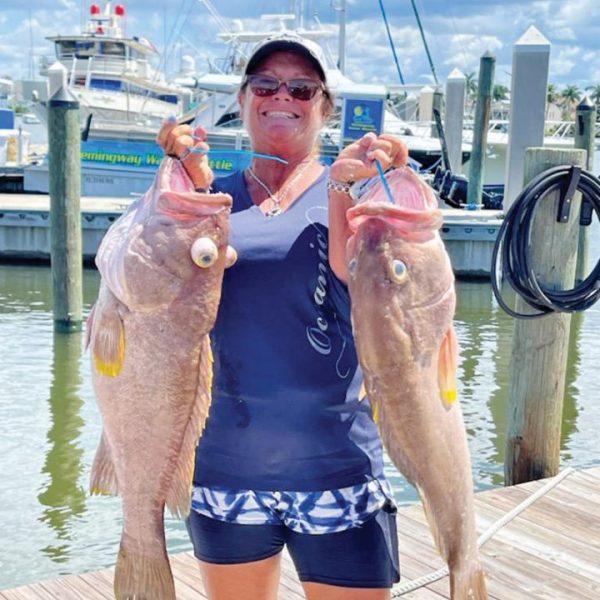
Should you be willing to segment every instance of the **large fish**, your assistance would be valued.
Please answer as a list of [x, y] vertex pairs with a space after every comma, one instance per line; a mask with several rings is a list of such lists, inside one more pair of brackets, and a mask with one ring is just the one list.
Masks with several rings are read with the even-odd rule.
[[372, 186], [348, 212], [348, 222], [353, 233], [347, 248], [353, 327], [360, 363], [364, 373], [366, 390], [373, 407], [385, 447], [395, 466], [418, 489], [438, 550], [449, 565], [451, 597], [456, 600], [482, 600], [487, 598], [484, 575], [479, 562], [474, 513], [472, 476], [464, 423], [457, 398], [455, 377], [458, 349], [453, 324], [455, 305], [454, 279], [450, 261], [438, 232], [443, 220], [433, 193], [409, 168], [389, 172], [387, 179], [393, 202], [389, 198], [381, 181]]
[[226, 260], [231, 197], [224, 194], [199, 194], [194, 189], [178, 160], [165, 158], [151, 189], [108, 230], [95, 259], [102, 278], [98, 298], [87, 324], [92, 363], [93, 384], [104, 426], [91, 475], [91, 493], [118, 494], [122, 497], [123, 529], [115, 573], [115, 595], [118, 600], [175, 600], [175, 589], [164, 540], [164, 506], [181, 518], [189, 513], [194, 452], [209, 409], [212, 366], [208, 334], [215, 322]]

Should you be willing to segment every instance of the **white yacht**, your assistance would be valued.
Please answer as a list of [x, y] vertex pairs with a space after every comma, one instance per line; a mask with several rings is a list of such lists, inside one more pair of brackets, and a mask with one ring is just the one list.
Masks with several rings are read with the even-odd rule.
[[[113, 7], [111, 2], [106, 2], [103, 11], [98, 4], [91, 4], [89, 20], [81, 34], [47, 37], [55, 45], [55, 58], [43, 58], [40, 64], [40, 74], [48, 77], [50, 67], [57, 61], [67, 69], [67, 82], [69, 89], [79, 102], [82, 123], [91, 115], [89, 138], [130, 139], [153, 139], [163, 120], [170, 115], [180, 115], [190, 107], [192, 93], [189, 89], [167, 82], [164, 73], [153, 66], [160, 54], [150, 41], [142, 37], [127, 37], [124, 32], [125, 7], [119, 4]], [[41, 120], [46, 121], [46, 102], [41, 101], [34, 107]]]

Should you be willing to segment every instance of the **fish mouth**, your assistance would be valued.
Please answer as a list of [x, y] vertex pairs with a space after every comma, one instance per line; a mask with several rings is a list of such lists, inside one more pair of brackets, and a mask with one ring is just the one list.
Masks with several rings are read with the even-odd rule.
[[434, 232], [440, 229], [443, 223], [443, 215], [438, 208], [431, 209], [426, 207], [422, 209], [400, 206], [388, 203], [366, 201], [350, 208], [347, 213], [347, 221], [352, 233], [356, 233], [363, 223], [374, 218], [384, 222], [401, 234], [408, 234], [412, 232]]
[[195, 192], [192, 193], [188, 192], [164, 191], [159, 197], [157, 204], [157, 212], [170, 216], [178, 220], [185, 220], [196, 219], [209, 216], [214, 215], [222, 211], [229, 211], [232, 205], [232, 199], [230, 195], [221, 193], [202, 194]]

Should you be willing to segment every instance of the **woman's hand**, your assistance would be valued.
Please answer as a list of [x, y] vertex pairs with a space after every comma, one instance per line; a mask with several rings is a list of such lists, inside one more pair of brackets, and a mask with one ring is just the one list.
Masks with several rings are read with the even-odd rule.
[[343, 182], [353, 182], [377, 175], [378, 171], [374, 161], [379, 161], [384, 171], [390, 167], [400, 167], [406, 165], [408, 160], [408, 148], [400, 139], [392, 135], [386, 134], [377, 135], [373, 133], [368, 133], [360, 139], [344, 148], [331, 167], [330, 174], [332, 179]]
[[[171, 120], [167, 120], [163, 124], [157, 136], [157, 143], [162, 147], [166, 154], [180, 159], [193, 184], [196, 189], [208, 189], [214, 180], [214, 175], [209, 165], [208, 156], [209, 145], [205, 142], [207, 132], [201, 127], [194, 130], [190, 125], [179, 125]], [[200, 148], [201, 152], [191, 150]]]

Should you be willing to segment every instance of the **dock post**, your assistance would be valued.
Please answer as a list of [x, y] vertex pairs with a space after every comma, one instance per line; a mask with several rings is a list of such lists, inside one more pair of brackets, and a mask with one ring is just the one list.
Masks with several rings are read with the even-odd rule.
[[[556, 475], [559, 468], [560, 441], [571, 316], [569, 313], [553, 313], [537, 319], [516, 319], [509, 370], [509, 403], [505, 465], [505, 485], [511, 485]], [[540, 282], [550, 289], [571, 289], [574, 284], [579, 225], [580, 193], [574, 194], [569, 221], [556, 224], [560, 191], [556, 191], [538, 204], [531, 234], [531, 263]], [[570, 165], [585, 166], [585, 153], [581, 150], [566, 150], [532, 148], [525, 151], [525, 184], [545, 170], [558, 165]], [[516, 311], [527, 312], [526, 302], [517, 296]]]
[[503, 205], [505, 213], [522, 190], [524, 171], [524, 157], [527, 148], [543, 146], [544, 140], [545, 116], [549, 68], [550, 42], [532, 25], [515, 44], [513, 49], [512, 64], [509, 138], [506, 159], [505, 185]]
[[462, 142], [464, 110], [466, 91], [466, 77], [459, 69], [455, 69], [449, 74], [446, 85], [446, 107], [444, 125], [450, 163], [452, 167], [452, 171], [458, 174], [462, 173]]
[[[587, 150], [586, 170], [593, 173], [595, 146], [596, 106], [587, 95], [585, 96], [578, 105], [576, 111], [575, 134], [575, 148]], [[588, 267], [590, 230], [590, 226], [581, 226], [579, 233], [579, 245], [577, 257], [576, 278], [576, 283], [580, 283], [586, 278]]]
[[489, 125], [495, 66], [495, 57], [488, 51], [481, 57], [478, 84], [478, 94], [476, 104], [474, 129], [471, 155], [469, 163], [469, 169], [467, 195], [467, 209], [474, 210], [480, 208], [482, 204], [483, 180], [484, 163], [487, 144], [487, 134]]
[[50, 213], [51, 259], [53, 289], [53, 308], [54, 328], [56, 332], [67, 332], [80, 331], [82, 327], [82, 242], [80, 200], [80, 140], [79, 103], [64, 85], [48, 101], [48, 134]]

